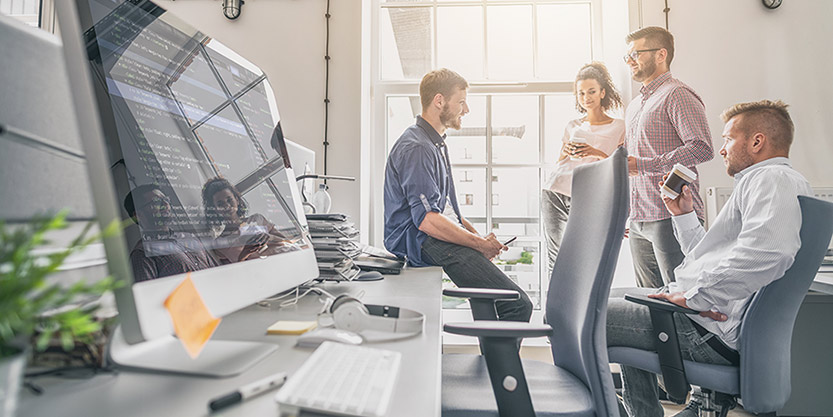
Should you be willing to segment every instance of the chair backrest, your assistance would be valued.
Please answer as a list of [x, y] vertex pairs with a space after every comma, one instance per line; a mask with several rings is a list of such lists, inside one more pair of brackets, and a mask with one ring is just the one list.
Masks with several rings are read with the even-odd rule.
[[605, 327], [608, 296], [623, 237], [629, 202], [629, 181], [627, 167], [627, 150], [620, 148], [607, 159], [575, 168], [572, 186], [571, 208], [558, 257], [555, 262], [549, 286], [546, 311], [547, 323], [553, 327], [551, 342], [553, 358], [556, 365], [568, 370], [584, 382], [591, 391], [597, 415], [617, 417], [618, 413], [612, 378], [609, 370]]
[[740, 331], [740, 386], [744, 409], [753, 412], [769, 412], [781, 409], [789, 398], [791, 389], [790, 351], [793, 329], [799, 308], [818, 270], [833, 233], [833, 204], [812, 197], [798, 196], [802, 218], [800, 233], [801, 246], [792, 265], [782, 277], [758, 291], [748, 306]]

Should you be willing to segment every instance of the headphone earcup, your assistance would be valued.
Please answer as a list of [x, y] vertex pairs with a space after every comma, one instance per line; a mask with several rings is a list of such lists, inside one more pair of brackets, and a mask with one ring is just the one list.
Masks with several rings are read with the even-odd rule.
[[367, 308], [358, 299], [348, 296], [342, 295], [335, 299], [331, 307], [331, 310], [335, 326], [340, 329], [347, 330], [355, 332], [359, 332], [363, 330], [365, 326], [365, 320], [369, 314]]
[[333, 299], [332, 303], [330, 305], [328, 313], [334, 314], [338, 307], [349, 301], [357, 301], [359, 300], [346, 294], [342, 294]]

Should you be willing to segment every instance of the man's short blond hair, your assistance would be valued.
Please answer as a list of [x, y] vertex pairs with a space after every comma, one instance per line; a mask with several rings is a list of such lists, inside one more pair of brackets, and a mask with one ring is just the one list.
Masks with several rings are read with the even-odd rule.
[[762, 100], [753, 102], [738, 103], [725, 110], [721, 115], [721, 119], [726, 123], [733, 118], [742, 115], [739, 126], [737, 121], [736, 128], [748, 136], [759, 132], [764, 133], [778, 150], [788, 151], [793, 141], [794, 133], [794, 124], [787, 109], [788, 105], [780, 100]]
[[646, 43], [649, 48], [663, 48], [667, 50], [666, 63], [669, 69], [674, 56], [674, 37], [669, 31], [661, 27], [650, 26], [634, 31], [627, 35], [626, 39], [626, 43], [634, 42], [640, 39], [646, 39]]
[[428, 109], [436, 94], [440, 94], [449, 99], [458, 89], [466, 90], [469, 86], [465, 79], [454, 71], [444, 68], [429, 72], [422, 79], [419, 90], [423, 112]]

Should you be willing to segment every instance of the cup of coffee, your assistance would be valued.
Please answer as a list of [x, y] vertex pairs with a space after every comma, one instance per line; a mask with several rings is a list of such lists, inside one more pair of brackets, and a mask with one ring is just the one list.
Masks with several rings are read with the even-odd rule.
[[[582, 137], [575, 136], [571, 137], [570, 142], [574, 144], [587, 144], [587, 140]], [[582, 159], [580, 156], [574, 155], [571, 154], [570, 159], [573, 161], [578, 161]]]
[[688, 168], [680, 164], [675, 164], [672, 170], [668, 175], [660, 190], [662, 195], [670, 199], [676, 199], [682, 191], [682, 187], [696, 180], [697, 176], [695, 172]]

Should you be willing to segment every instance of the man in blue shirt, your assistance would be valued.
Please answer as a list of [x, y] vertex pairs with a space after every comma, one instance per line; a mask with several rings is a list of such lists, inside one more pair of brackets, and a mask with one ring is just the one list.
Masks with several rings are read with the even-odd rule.
[[497, 302], [497, 311], [499, 320], [528, 321], [532, 311], [532, 304], [525, 292], [490, 261], [506, 248], [492, 233], [482, 238], [473, 226], [460, 213], [445, 140], [447, 128], [460, 129], [462, 117], [470, 111], [466, 103], [468, 83], [459, 75], [447, 69], [439, 69], [426, 74], [420, 84], [422, 115], [417, 117], [416, 124], [405, 130], [393, 147], [389, 155], [385, 171], [384, 202], [385, 215], [384, 244], [389, 251], [400, 257], [407, 258], [409, 265], [417, 267], [433, 265], [441, 266], [456, 286], [514, 290], [519, 292], [520, 300]]

